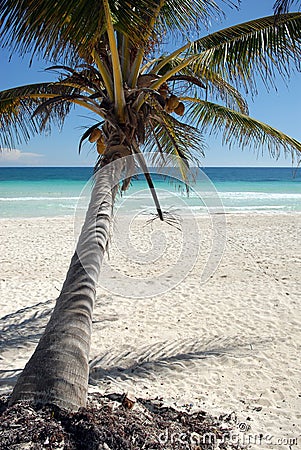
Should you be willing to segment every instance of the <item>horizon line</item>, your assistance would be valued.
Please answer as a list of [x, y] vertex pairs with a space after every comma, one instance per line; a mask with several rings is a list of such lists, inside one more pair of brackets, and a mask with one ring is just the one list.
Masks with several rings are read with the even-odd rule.
[[[297, 165], [298, 166], [270, 166], [252, 165], [248, 166], [240, 165], [221, 165], [223, 166], [215, 165], [205, 165], [203, 166], [191, 166], [193, 167], [197, 167], [201, 169], [204, 168], [271, 168], [275, 169], [280, 168], [298, 169], [301, 168], [301, 166]], [[19, 169], [34, 168], [81, 168], [94, 169], [94, 165], [88, 166], [80, 166], [70, 165], [72, 166], [64, 165], [49, 165], [45, 166], [35, 165], [31, 166], [27, 165], [23, 166], [19, 165], [13, 166], [5, 166], [7, 165], [1, 166], [0, 164], [0, 169], [16, 169], [21, 168]], [[151, 166], [150, 167], [154, 168], [157, 166]]]

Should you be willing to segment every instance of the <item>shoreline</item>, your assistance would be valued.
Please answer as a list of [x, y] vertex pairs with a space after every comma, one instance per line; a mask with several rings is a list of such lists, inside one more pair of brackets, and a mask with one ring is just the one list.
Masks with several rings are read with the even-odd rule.
[[[272, 211], [268, 210], [264, 211], [260, 210], [243, 210], [239, 211], [231, 211], [203, 213], [194, 213], [188, 215], [192, 216], [198, 220], [199, 219], [207, 218], [213, 215], [239, 216], [251, 215], [268, 217], [273, 216], [295, 216], [293, 215], [299, 216], [301, 215], [301, 211], [282, 211], [278, 210]], [[34, 220], [63, 219], [67, 220], [75, 218], [73, 213], [68, 215], [44, 216], [28, 216], [4, 217], [0, 217], [0, 222], [11, 221], [18, 220], [16, 221], [27, 220], [27, 221]], [[137, 216], [139, 220], [151, 218], [154, 214], [150, 213], [145, 215], [141, 214]], [[136, 211], [130, 211], [122, 214], [126, 216], [130, 216], [139, 212], [138, 210]], [[176, 214], [181, 216], [188, 216], [184, 214]], [[84, 218], [84, 214], [80, 216]]]
[[[155, 260], [128, 263], [126, 256], [119, 253], [128, 247], [116, 247], [114, 241], [111, 250], [111, 265], [125, 277], [127, 297], [109, 290], [117, 273], [104, 272], [98, 289], [95, 309], [91, 353], [91, 379], [90, 392], [122, 392], [129, 390], [144, 398], [162, 397], [165, 403], [180, 408], [188, 404], [192, 410], [202, 409], [214, 415], [235, 412], [240, 422], [251, 427], [248, 433], [301, 439], [301, 389], [300, 382], [301, 366], [299, 354], [301, 319], [300, 313], [301, 269], [301, 258], [297, 250], [301, 247], [300, 224], [300, 214], [227, 214], [226, 240], [221, 260], [206, 282], [201, 284], [201, 274], [212, 250], [211, 246], [213, 234], [210, 217], [198, 218], [199, 234], [192, 230], [190, 239], [182, 240], [187, 248], [186, 261], [175, 242], [176, 230], [171, 227], [164, 227], [167, 256], [155, 254], [158, 228], [154, 222], [151, 229], [141, 226], [140, 218], [134, 223], [133, 246], [145, 255], [154, 253]], [[10, 389], [14, 379], [14, 370], [21, 369], [27, 361], [48, 318], [65, 276], [75, 244], [72, 215], [53, 218], [1, 219], [0, 236], [0, 319], [1, 351], [0, 392]], [[131, 297], [131, 286], [143, 293], [143, 289], [153, 290], [156, 286], [156, 277], [173, 270], [174, 262], [179, 262], [183, 278], [175, 287], [156, 296]], [[196, 235], [199, 240], [199, 251], [195, 259], [189, 260], [194, 250]], [[285, 450], [287, 445], [276, 445], [274, 441], [263, 448]], [[9, 375], [10, 385], [3, 384], [3, 379]], [[140, 285], [141, 275], [146, 283]], [[263, 447], [254, 445], [252, 450]]]

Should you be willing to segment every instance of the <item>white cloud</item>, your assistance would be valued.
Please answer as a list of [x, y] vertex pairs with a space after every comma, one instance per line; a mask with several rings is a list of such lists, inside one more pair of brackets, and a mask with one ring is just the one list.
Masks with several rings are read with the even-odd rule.
[[7, 164], [8, 163], [33, 163], [37, 162], [37, 158], [39, 160], [44, 155], [40, 154], [31, 152], [22, 152], [21, 150], [17, 149], [0, 148], [0, 164], [3, 163]]

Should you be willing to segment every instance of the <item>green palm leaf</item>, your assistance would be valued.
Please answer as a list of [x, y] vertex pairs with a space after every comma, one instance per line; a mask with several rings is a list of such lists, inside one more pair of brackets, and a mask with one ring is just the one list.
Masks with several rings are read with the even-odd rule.
[[151, 152], [157, 152], [154, 156], [153, 164], [169, 165], [170, 158], [176, 157], [172, 160], [178, 165], [184, 181], [186, 178], [186, 173], [190, 163], [198, 165], [201, 159], [204, 155], [204, 151], [206, 147], [204, 137], [201, 131], [191, 125], [179, 121], [163, 111], [157, 110], [155, 115], [147, 131], [146, 139], [144, 147], [144, 151]]
[[180, 98], [184, 96], [190, 96], [207, 99], [209, 97], [215, 100], [220, 100], [225, 103], [226, 106], [239, 111], [245, 114], [248, 114], [248, 104], [244, 98], [236, 88], [226, 81], [218, 74], [208, 69], [204, 68], [202, 72], [202, 78], [193, 73], [189, 67], [182, 70], [176, 75], [171, 77], [168, 81], [173, 82], [172, 87], [172, 92]]
[[89, 97], [81, 96], [79, 89], [71, 86], [62, 85], [59, 83], [39, 83], [17, 87], [0, 92], [0, 146], [11, 147], [23, 140], [27, 142], [31, 136], [43, 130], [50, 131], [52, 122], [62, 128], [65, 118], [69, 113], [73, 103], [80, 99], [91, 101]]
[[[219, 99], [225, 102], [227, 106], [238, 110], [244, 113], [248, 113], [248, 106], [246, 101], [238, 90], [224, 79], [221, 75], [204, 66], [201, 74], [194, 71], [193, 62], [178, 71], [175, 75], [171, 75], [168, 81], [173, 82], [172, 89], [173, 92], [180, 97], [184, 96], [193, 96], [201, 98], [210, 95], [215, 99]], [[161, 54], [157, 59], [152, 61], [150, 73], [158, 74], [162, 76], [179, 66], [185, 61], [185, 57], [181, 58], [177, 56], [169, 60], [169, 58]], [[163, 62], [165, 60], [169, 61], [158, 71], [155, 67]]]
[[232, 86], [231, 84], [226, 82], [222, 77], [215, 73], [205, 68], [203, 70], [204, 82], [206, 82], [208, 94], [210, 97], [216, 100], [220, 100], [224, 102], [226, 106], [239, 111], [244, 114], [248, 114], [249, 110], [247, 102], [237, 89]]
[[[192, 29], [194, 32], [200, 28], [200, 24], [208, 24], [208, 23], [212, 17], [219, 17], [224, 14], [220, 8], [214, 0], [166, 0], [163, 4], [156, 26], [156, 31], [160, 33], [160, 31], [165, 33], [170, 31], [179, 33], [187, 38], [187, 33], [189, 33]], [[237, 7], [240, 1], [223, 0], [225, 4], [227, 4], [232, 7]]]
[[[0, 4], [0, 31], [4, 45], [23, 54], [30, 52], [34, 55], [37, 54], [48, 60], [57, 60], [64, 56], [70, 62], [79, 55], [86, 57], [94, 49], [98, 50], [104, 40], [107, 28], [103, 3], [95, 0], [79, 0], [75, 1], [65, 0], [42, 0], [38, 2], [34, 0], [3, 0]], [[109, 5], [115, 30], [127, 36], [135, 46], [145, 44], [145, 36], [150, 36], [149, 24], [160, 9], [156, 30], [160, 29], [163, 34], [170, 30], [179, 32], [181, 34], [185, 33], [201, 21], [208, 21], [209, 17], [221, 12], [214, 0], [165, 0], [127, 0], [122, 2], [114, 0], [109, 0]], [[238, 2], [229, 0], [222, 0], [226, 3], [233, 5]]]
[[225, 80], [238, 86], [243, 86], [246, 91], [256, 92], [256, 78], [259, 77], [267, 87], [274, 86], [275, 74], [279, 73], [283, 78], [288, 78], [292, 69], [300, 66], [301, 48], [301, 13], [293, 13], [285, 15], [280, 15], [276, 23], [274, 15], [254, 20], [222, 30], [204, 37], [191, 44], [185, 56], [198, 55], [196, 59], [192, 59], [188, 67], [201, 76], [204, 70], [209, 70], [222, 76]]
[[75, 86], [87, 92], [97, 92], [102, 93], [104, 86], [102, 82], [101, 75], [92, 65], [83, 64], [74, 68], [66, 66], [62, 66], [58, 65], [49, 67], [44, 70], [51, 71], [59, 76], [60, 84], [64, 84], [66, 85]]
[[274, 8], [275, 14], [287, 13], [290, 7], [291, 6], [295, 4], [298, 5], [300, 5], [300, 0], [277, 0], [274, 5]]
[[295, 155], [299, 160], [301, 156], [301, 143], [290, 137], [278, 130], [260, 121], [223, 106], [214, 103], [196, 99], [190, 99], [195, 103], [191, 105], [189, 113], [191, 120], [205, 132], [205, 131], [215, 135], [222, 135], [223, 144], [231, 146], [237, 145], [243, 149], [251, 147], [259, 152], [259, 149], [266, 150], [274, 157], [278, 158], [283, 150], [285, 154]]
[[[37, 2], [33, 0], [26, 0], [22, 2], [15, 0], [7, 0], [0, 3], [0, 18], [2, 38], [6, 45], [11, 47], [13, 51], [19, 50], [23, 55], [28, 52], [39, 54], [47, 60], [58, 59], [63, 56], [67, 56], [70, 62], [77, 53], [86, 54], [88, 49], [94, 48], [96, 43], [100, 41], [106, 30], [106, 25], [104, 9], [100, 1], [82, 0], [75, 1], [65, 0], [41, 0]], [[132, 39], [137, 39], [141, 40], [141, 36], [146, 28], [147, 20], [152, 16], [155, 7], [154, 2], [146, 0], [123, 1], [120, 9], [120, 2], [110, 0], [110, 7], [115, 24], [115, 28], [124, 32]]]

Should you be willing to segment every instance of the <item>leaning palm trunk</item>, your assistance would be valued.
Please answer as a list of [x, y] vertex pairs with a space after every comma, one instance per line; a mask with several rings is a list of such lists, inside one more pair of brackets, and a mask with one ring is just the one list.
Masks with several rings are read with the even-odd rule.
[[27, 400], [39, 404], [55, 404], [66, 409], [77, 410], [80, 406], [85, 406], [88, 386], [88, 365], [92, 324], [92, 314], [96, 290], [96, 285], [108, 240], [114, 199], [116, 194], [116, 187], [120, 178], [123, 164], [120, 159], [102, 169], [100, 177], [96, 173], [96, 179], [84, 225], [64, 283], [48, 325], [34, 353], [25, 367], [17, 382], [10, 400], [11, 405], [21, 400]]

